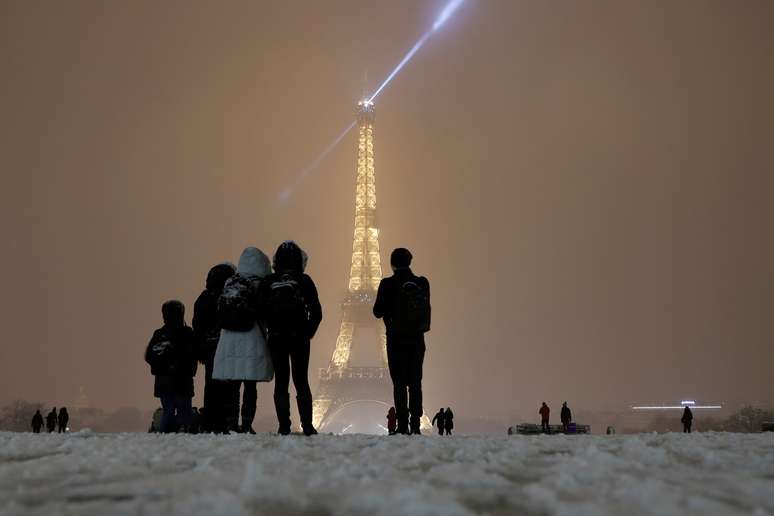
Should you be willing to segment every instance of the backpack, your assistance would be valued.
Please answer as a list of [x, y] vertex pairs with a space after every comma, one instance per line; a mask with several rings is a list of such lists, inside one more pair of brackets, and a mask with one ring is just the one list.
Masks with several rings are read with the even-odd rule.
[[431, 310], [429, 299], [429, 293], [414, 280], [410, 279], [402, 283], [397, 289], [394, 314], [392, 320], [391, 329], [396, 333], [403, 336], [417, 336], [429, 331]]
[[221, 326], [224, 329], [233, 331], [246, 332], [251, 330], [256, 321], [255, 313], [252, 308], [250, 301], [253, 290], [253, 284], [252, 280], [239, 274], [235, 274], [226, 281], [221, 295], [218, 300], [218, 310]]
[[158, 333], [152, 340], [148, 347], [147, 354], [147, 361], [151, 367], [152, 374], [157, 375], [170, 375], [174, 374], [177, 368], [176, 353], [175, 347], [170, 337], [162, 333]]
[[298, 280], [289, 274], [282, 274], [269, 286], [268, 313], [268, 327], [271, 334], [285, 336], [297, 336], [305, 333], [308, 322], [308, 310]]

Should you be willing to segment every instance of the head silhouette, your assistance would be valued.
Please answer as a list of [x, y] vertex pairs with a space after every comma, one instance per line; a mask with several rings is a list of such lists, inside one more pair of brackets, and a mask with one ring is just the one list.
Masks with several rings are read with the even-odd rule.
[[390, 263], [393, 269], [402, 269], [409, 268], [413, 257], [411, 253], [408, 249], [404, 248], [397, 248], [392, 251], [390, 259]]
[[185, 308], [182, 302], [178, 300], [168, 300], [162, 306], [162, 315], [165, 326], [184, 326], [184, 318]]
[[287, 240], [280, 245], [274, 255], [272, 264], [275, 272], [304, 272], [306, 264], [305, 254], [295, 241]]

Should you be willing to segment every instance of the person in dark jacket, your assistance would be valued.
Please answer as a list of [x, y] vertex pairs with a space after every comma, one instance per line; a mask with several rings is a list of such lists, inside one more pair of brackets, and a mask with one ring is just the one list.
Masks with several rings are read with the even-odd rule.
[[221, 263], [211, 268], [207, 276], [205, 288], [195, 302], [192, 322], [192, 326], [198, 347], [197, 353], [199, 362], [205, 366], [205, 381], [203, 401], [203, 417], [201, 421], [201, 432], [228, 433], [229, 426], [235, 427], [236, 421], [229, 425], [227, 419], [226, 407], [230, 404], [235, 391], [238, 411], [239, 386], [226, 381], [212, 379], [214, 357], [216, 352], [221, 330], [220, 320], [218, 314], [218, 300], [228, 279], [234, 275], [236, 269], [232, 263]]
[[395, 435], [397, 427], [397, 421], [396, 412], [394, 407], [390, 407], [387, 414], [387, 423], [388, 435]]
[[44, 424], [43, 418], [39, 410], [37, 410], [32, 419], [31, 425], [34, 433], [40, 433], [41, 430]]
[[178, 424], [185, 430], [191, 417], [191, 403], [194, 395], [193, 378], [197, 371], [196, 348], [196, 340], [192, 329], [185, 324], [184, 315], [185, 309], [183, 303], [175, 299], [162, 304], [163, 327], [155, 330], [145, 352], [145, 360], [151, 367], [151, 372], [154, 376], [154, 396], [160, 398], [163, 411], [160, 431], [167, 433], [173, 431]]
[[547, 402], [542, 402], [541, 408], [539, 409], [539, 413], [541, 417], [541, 427], [542, 431], [546, 433], [550, 433], [549, 419], [550, 417], [550, 409], [546, 403]]
[[60, 409], [58, 416], [58, 432], [63, 433], [67, 431], [67, 427], [69, 420], [69, 415], [66, 406]]
[[561, 409], [560, 416], [561, 422], [563, 426], [563, 430], [566, 434], [568, 431], [568, 427], [572, 419], [572, 415], [566, 401], [564, 401]]
[[[390, 260], [394, 275], [382, 279], [379, 285], [373, 311], [374, 316], [383, 319], [386, 327], [386, 348], [390, 375], [393, 382], [394, 400], [398, 421], [398, 433], [407, 434], [420, 434], [420, 420], [423, 414], [422, 403], [422, 370], [425, 352], [424, 333], [429, 330], [429, 310], [430, 286], [427, 278], [415, 276], [410, 268], [412, 256], [409, 250], [404, 248], [397, 248], [392, 252]], [[400, 331], [406, 321], [401, 321], [399, 313], [406, 313], [397, 305], [402, 290], [409, 287], [418, 290], [424, 294], [427, 309], [425, 327], [412, 332]]]
[[273, 258], [273, 272], [259, 284], [259, 319], [264, 320], [268, 337], [268, 344], [275, 372], [274, 402], [279, 425], [278, 434], [287, 435], [291, 430], [289, 394], [288, 390], [291, 372], [297, 395], [297, 404], [303, 432], [306, 436], [318, 434], [313, 425], [312, 395], [308, 379], [308, 368], [310, 352], [310, 342], [317, 330], [322, 319], [322, 311], [316, 287], [311, 277], [305, 274], [306, 255], [295, 242], [285, 241], [278, 248]]
[[688, 406], [685, 406], [681, 421], [683, 423], [684, 433], [691, 433], [691, 431], [693, 416], [692, 412]]
[[445, 416], [444, 409], [442, 408], [433, 416], [431, 423], [433, 426], [437, 426], [439, 435], [443, 435], [445, 427]]
[[57, 419], [57, 415], [56, 406], [46, 415], [46, 424], [47, 430], [50, 434], [56, 430]]
[[453, 419], [454, 417], [453, 413], [450, 407], [447, 407], [445, 412], [444, 425], [445, 435], [452, 435], [452, 431], [454, 427]]

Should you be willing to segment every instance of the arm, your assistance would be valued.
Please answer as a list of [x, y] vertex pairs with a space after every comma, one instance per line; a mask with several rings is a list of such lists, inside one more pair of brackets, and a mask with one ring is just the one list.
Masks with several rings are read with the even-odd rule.
[[311, 339], [315, 334], [322, 320], [322, 311], [316, 287], [312, 279], [308, 275], [304, 275], [304, 299], [307, 305], [307, 309], [309, 310], [309, 316], [308, 337]]
[[382, 279], [379, 285], [375, 302], [373, 308], [373, 313], [376, 318], [382, 318], [386, 316], [386, 309], [387, 303], [386, 298], [388, 289], [386, 279]]

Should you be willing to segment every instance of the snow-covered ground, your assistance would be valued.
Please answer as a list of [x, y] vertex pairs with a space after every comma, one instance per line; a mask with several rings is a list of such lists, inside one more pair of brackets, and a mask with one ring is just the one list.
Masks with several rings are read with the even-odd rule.
[[407, 515], [520, 514], [527, 515], [742, 514], [774, 514], [774, 433], [749, 435], [708, 433], [624, 436], [403, 437], [347, 436], [208, 436], [129, 434], [96, 434], [87, 431], [66, 435], [0, 433], [0, 515], [76, 515], [139, 514], [157, 515], [360, 514]]

